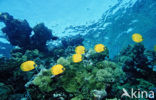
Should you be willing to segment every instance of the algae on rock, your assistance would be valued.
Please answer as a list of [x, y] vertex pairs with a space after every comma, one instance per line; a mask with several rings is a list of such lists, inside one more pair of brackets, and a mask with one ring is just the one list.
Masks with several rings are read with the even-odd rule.
[[41, 91], [48, 92], [52, 91], [53, 89], [51, 85], [52, 79], [51, 78], [51, 74], [50, 70], [44, 69], [42, 70], [41, 70], [39, 74], [36, 76], [32, 82], [34, 85], [38, 86]]

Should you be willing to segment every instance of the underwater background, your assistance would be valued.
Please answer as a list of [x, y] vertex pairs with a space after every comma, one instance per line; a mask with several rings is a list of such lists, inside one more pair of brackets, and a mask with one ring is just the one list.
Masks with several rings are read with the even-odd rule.
[[[0, 0], [0, 78], [0, 100], [121, 100], [147, 100], [149, 99], [154, 100], [156, 92], [156, 13], [156, 0], [74, 0], [30, 0], [32, 1], [24, 0], [21, 1], [17, 0]], [[123, 89], [126, 89], [130, 94], [132, 88], [137, 91], [136, 96], [122, 97]], [[142, 97], [138, 95], [142, 91], [147, 91], [148, 93]], [[139, 42], [137, 41], [138, 37], [132, 38], [136, 33], [139, 38]]]

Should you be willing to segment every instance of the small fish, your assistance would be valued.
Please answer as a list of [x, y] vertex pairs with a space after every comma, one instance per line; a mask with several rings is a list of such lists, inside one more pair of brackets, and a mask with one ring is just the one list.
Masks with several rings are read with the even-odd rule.
[[82, 60], [82, 55], [80, 54], [74, 54], [72, 57], [73, 62], [76, 63], [83, 61]]
[[65, 67], [60, 64], [59, 64], [52, 66], [51, 70], [50, 68], [52, 75], [58, 75], [64, 72], [65, 71]]
[[77, 46], [75, 50], [76, 54], [84, 54], [85, 52], [85, 47], [83, 46]]
[[132, 40], [137, 43], [139, 43], [143, 41], [143, 39], [142, 35], [138, 33], [134, 33], [132, 36]]
[[37, 66], [37, 64], [33, 61], [27, 61], [23, 63], [22, 63], [20, 67], [22, 71], [30, 71], [36, 68]]
[[95, 44], [94, 50], [99, 53], [102, 52], [106, 49], [104, 45], [102, 44], [97, 44], [96, 46]]

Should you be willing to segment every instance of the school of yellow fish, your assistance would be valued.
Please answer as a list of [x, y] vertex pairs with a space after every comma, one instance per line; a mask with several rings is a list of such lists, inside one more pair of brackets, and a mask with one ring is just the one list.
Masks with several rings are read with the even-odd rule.
[[[72, 59], [72, 60], [74, 63], [78, 63], [82, 61], [83, 57], [83, 54], [85, 54], [85, 47], [81, 45], [79, 47], [78, 45], [75, 49], [75, 54], [73, 54]], [[27, 72], [25, 71], [30, 71], [36, 68], [37, 66], [37, 64], [33, 61], [25, 61], [27, 62], [23, 62], [20, 67], [22, 71]], [[64, 72], [65, 71], [65, 67], [63, 65], [59, 64], [52, 66], [50, 70], [52, 75], [58, 75]], [[142, 35], [138, 33], [134, 33], [132, 36], [132, 40], [137, 43], [139, 43], [143, 41], [143, 39]], [[101, 44], [97, 44], [94, 46], [94, 50], [98, 53], [100, 53], [106, 50], [106, 49], [105, 45]], [[156, 51], [156, 44], [154, 47], [154, 51]]]

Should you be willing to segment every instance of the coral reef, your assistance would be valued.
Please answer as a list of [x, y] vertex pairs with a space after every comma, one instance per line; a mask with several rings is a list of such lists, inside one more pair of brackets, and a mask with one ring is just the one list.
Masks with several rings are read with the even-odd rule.
[[11, 94], [13, 92], [12, 87], [8, 85], [6, 85], [2, 83], [0, 83], [0, 92], [1, 100], [5, 100], [8, 99], [10, 93]]
[[[123, 79], [125, 74], [124, 73], [121, 68], [116, 63], [109, 61], [102, 61], [97, 64], [96, 60], [92, 65], [91, 65], [87, 63], [87, 60], [91, 60], [87, 58], [86, 59], [79, 63], [73, 63], [70, 56], [66, 58], [61, 57], [57, 60], [57, 64], [63, 64], [61, 65], [65, 66], [66, 70], [64, 73], [53, 78], [50, 77], [53, 76], [49, 73], [49, 69], [41, 70], [41, 72], [37, 74], [33, 80], [31, 81], [31, 85], [27, 87], [28, 90], [34, 92], [36, 92], [33, 90], [37, 90], [39, 89], [41, 95], [48, 93], [47, 95], [54, 94], [55, 94], [55, 91], [58, 92], [57, 90], [60, 89], [63, 91], [64, 91], [64, 95], [66, 94], [67, 97], [63, 98], [70, 98], [73, 100], [78, 100], [95, 98], [98, 100], [103, 98], [107, 96], [107, 91], [104, 90], [108, 87], [111, 87], [114, 83], [120, 81], [120, 79]], [[36, 97], [32, 95], [32, 99]], [[103, 72], [101, 71], [108, 72], [103, 74]], [[56, 99], [54, 96], [51, 96], [51, 98], [55, 98]], [[34, 88], [36, 89], [32, 89], [32, 87]], [[87, 69], [90, 68], [89, 70]]]
[[51, 81], [52, 82], [51, 78], [51, 74], [50, 70], [48, 70], [44, 69], [39, 72], [41, 73], [38, 73], [38, 74], [35, 78], [32, 83], [37, 86], [42, 90], [40, 91], [44, 91], [47, 92], [52, 91], [52, 86], [50, 86]]
[[[12, 45], [16, 46], [11, 52], [11, 57], [8, 59], [4, 57], [0, 58], [0, 95], [2, 100], [23, 100], [27, 99], [34, 100], [105, 100], [116, 100], [121, 98], [123, 88], [130, 90], [131, 88], [135, 89], [146, 90], [155, 90], [156, 82], [156, 72], [154, 69], [156, 65], [156, 52], [151, 50], [147, 50], [142, 44], [138, 43], [139, 44], [130, 45], [126, 48], [121, 51], [120, 54], [113, 58], [114, 59], [109, 58], [109, 51], [107, 47], [99, 52], [95, 52], [93, 49], [85, 50], [85, 54], [82, 54], [82, 62], [73, 63], [72, 56], [75, 52], [74, 51], [75, 47], [83, 44], [83, 37], [80, 35], [69, 37], [65, 37], [59, 40], [57, 37], [53, 36], [51, 30], [47, 28], [44, 24], [39, 24], [32, 28], [29, 25], [26, 20], [22, 21], [15, 19], [7, 13], [2, 13], [0, 16], [0, 21], [5, 23], [6, 25], [2, 30], [7, 36]], [[38, 65], [35, 69], [28, 72], [24, 72], [20, 70], [20, 65], [24, 62], [29, 60], [33, 61]], [[56, 64], [60, 64], [67, 69], [58, 75], [51, 75], [50, 68]], [[56, 47], [56, 43], [51, 46], [51, 50], [47, 51], [48, 49], [47, 45], [47, 41], [53, 42], [59, 41], [59, 43]], [[33, 30], [34, 34], [30, 34]], [[127, 98], [122, 98], [127, 100]]]
[[[40, 53], [37, 49], [35, 50], [31, 50], [33, 51], [28, 50], [25, 52], [24, 52], [19, 48], [17, 48], [13, 50], [11, 54], [12, 56], [8, 59], [4, 58], [0, 58], [1, 65], [0, 66], [0, 73], [4, 73], [2, 74], [0, 74], [1, 79], [0, 80], [2, 82], [4, 82], [4, 84], [9, 84], [13, 89], [15, 93], [23, 93], [25, 90], [26, 89], [22, 87], [26, 84], [27, 81], [31, 79], [34, 74], [37, 73], [37, 70], [35, 70], [25, 73], [27, 72], [22, 72], [20, 69], [20, 64], [28, 60], [33, 60], [37, 63], [38, 67], [37, 69], [39, 70], [43, 68], [48, 67], [49, 67], [50, 63], [53, 63], [51, 58], [45, 57], [47, 58], [43, 61], [40, 59], [44, 58], [42, 54], [43, 53]], [[43, 66], [44, 64], [44, 67]], [[49, 66], [46, 66], [47, 65]]]
[[97, 61], [102, 61], [109, 58], [109, 51], [107, 47], [105, 50], [106, 51], [104, 51], [100, 53], [96, 53], [93, 49], [89, 49], [88, 53], [86, 55], [87, 58], [90, 59], [92, 60], [90, 61], [99, 62]]
[[[138, 89], [142, 91], [146, 90], [147, 91], [153, 90], [153, 89], [155, 86], [155, 84], [153, 84], [143, 79], [138, 79], [138, 77], [135, 81], [133, 80], [134, 81], [129, 81], [123, 84], [119, 83], [117, 83], [112, 86], [112, 91], [111, 89], [110, 94], [114, 94], [113, 95], [112, 97], [121, 98], [121, 96], [123, 92], [121, 90], [124, 88], [130, 92], [133, 87], [134, 90], [138, 90]], [[129, 98], [124, 98], [122, 99], [131, 100], [130, 98]]]
[[95, 90], [93, 91], [94, 99], [97, 100], [102, 100], [106, 95], [107, 97], [107, 94], [105, 90], [98, 91], [100, 90]]
[[[120, 80], [121, 81], [123, 77], [125, 77], [125, 73], [123, 73], [122, 68], [115, 63], [110, 61], [101, 61], [103, 62], [98, 62], [97, 65], [98, 68], [101, 68], [97, 71], [96, 76], [98, 81], [101, 82], [108, 83], [112, 83], [116, 82]], [[125, 78], [123, 79], [125, 80]]]
[[[155, 58], [156, 56], [155, 57], [155, 52], [151, 52], [147, 50], [145, 50], [144, 46], [141, 44], [136, 44], [134, 45], [130, 45], [125, 49], [122, 51], [121, 51], [120, 55], [115, 58], [117, 58], [117, 62], [121, 62], [123, 64], [122, 67], [123, 65], [123, 70], [127, 73], [127, 77], [130, 78], [145, 78], [143, 79], [150, 81], [155, 83], [153, 84], [156, 84], [155, 81], [156, 83], [155, 76], [156, 78], [156, 73], [154, 70], [153, 72]], [[149, 77], [150, 74], [150, 79]]]
[[[122, 92], [122, 88], [131, 89], [131, 88], [145, 90], [150, 90], [154, 89], [155, 85], [154, 71], [152, 69], [155, 64], [155, 52], [146, 50], [141, 44], [136, 44], [133, 46], [128, 46], [128, 49], [124, 49], [121, 53], [112, 60], [108, 57], [109, 55], [108, 48], [105, 52], [97, 53], [92, 50], [86, 51], [86, 53], [82, 55], [84, 59], [78, 63], [74, 63], [72, 60], [72, 53], [65, 54], [65, 51], [69, 51], [68, 49], [72, 50], [69, 45], [66, 49], [61, 52], [62, 53], [58, 52], [58, 57], [52, 55], [46, 55], [38, 50], [37, 49], [33, 50], [28, 50], [24, 51], [22, 48], [16, 47], [11, 53], [11, 58], [9, 59], [4, 58], [0, 58], [1, 66], [0, 72], [6, 74], [0, 74], [1, 78], [0, 81], [3, 82], [0, 88], [7, 92], [0, 93], [3, 95], [4, 94], [8, 96], [7, 98], [16, 98], [14, 97], [23, 98], [31, 98], [32, 100], [36, 99], [43, 100], [47, 99], [48, 100], [52, 99], [59, 100], [65, 100], [69, 99], [74, 100], [82, 100], [84, 99], [89, 100], [93, 99], [96, 100], [111, 99], [116, 98], [120, 99]], [[35, 61], [38, 66], [37, 69], [39, 70], [35, 70], [28, 72], [22, 72], [19, 67], [21, 63], [26, 62], [24, 61], [31, 60]], [[62, 74], [56, 76], [52, 76], [49, 68], [56, 64], [62, 64], [66, 69]], [[136, 77], [137, 73], [137, 68], [143, 70], [140, 74], [142, 75]], [[150, 79], [145, 76], [150, 74], [151, 75]], [[142, 67], [141, 67], [142, 63], [147, 66]], [[128, 68], [132, 69], [134, 70], [124, 70]], [[142, 59], [139, 62], [138, 59]], [[143, 68], [147, 67], [149, 68]]]
[[70, 66], [70, 62], [66, 59], [62, 57], [61, 57], [57, 60], [57, 64], [60, 64], [66, 67]]

